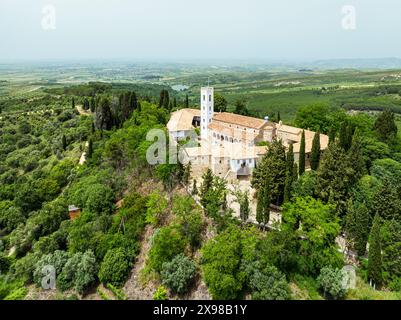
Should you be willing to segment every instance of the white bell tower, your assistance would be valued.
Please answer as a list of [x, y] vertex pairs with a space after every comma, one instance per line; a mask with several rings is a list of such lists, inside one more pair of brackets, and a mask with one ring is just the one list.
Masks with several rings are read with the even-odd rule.
[[207, 139], [208, 137], [208, 126], [211, 122], [213, 117], [214, 111], [214, 89], [215, 88], [207, 86], [209, 87], [202, 87], [201, 90], [201, 125], [200, 123], [201, 131], [201, 139]]

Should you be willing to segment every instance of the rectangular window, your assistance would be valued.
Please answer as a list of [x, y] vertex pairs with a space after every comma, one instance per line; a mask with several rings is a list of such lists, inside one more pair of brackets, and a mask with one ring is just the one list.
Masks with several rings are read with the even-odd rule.
[[205, 99], [205, 95], [203, 95], [203, 101], [207, 100]]
[[211, 102], [211, 95], [209, 95], [209, 102]]

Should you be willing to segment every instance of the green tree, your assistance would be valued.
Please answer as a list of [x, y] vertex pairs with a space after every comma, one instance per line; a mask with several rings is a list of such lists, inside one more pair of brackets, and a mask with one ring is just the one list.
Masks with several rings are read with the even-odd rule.
[[237, 114], [241, 115], [248, 116], [250, 115], [249, 111], [246, 105], [246, 103], [244, 99], [237, 99], [234, 104], [235, 108], [234, 113]]
[[298, 267], [300, 272], [313, 275], [317, 274], [322, 267], [330, 265], [334, 267], [341, 267], [343, 262], [342, 254], [337, 251], [335, 240], [340, 231], [339, 219], [335, 215], [335, 210], [334, 206], [325, 204], [320, 201], [307, 196], [306, 198], [294, 198], [293, 202], [284, 204], [282, 215], [282, 230], [295, 233], [298, 239], [303, 239], [300, 245], [297, 249], [298, 259]]
[[229, 300], [238, 298], [244, 284], [245, 276], [240, 270], [241, 260], [241, 231], [235, 227], [230, 227], [209, 241], [202, 249], [202, 269], [205, 282], [208, 287], [209, 291], [214, 299]]
[[336, 300], [344, 297], [347, 291], [346, 287], [344, 285], [344, 280], [347, 276], [345, 272], [341, 269], [334, 268], [330, 267], [325, 267], [321, 269], [320, 274], [317, 279], [317, 282], [321, 290], [322, 289], [325, 296]]
[[374, 125], [374, 128], [378, 136], [383, 142], [387, 142], [392, 140], [396, 137], [398, 130], [395, 120], [394, 113], [389, 110], [384, 110], [378, 117]]
[[260, 261], [254, 261], [247, 267], [249, 275], [249, 287], [252, 292], [252, 300], [290, 300], [290, 292], [289, 287], [284, 274], [275, 267], [270, 265], [262, 266]]
[[291, 190], [293, 182], [297, 180], [297, 177], [298, 173], [296, 169], [296, 177], [294, 177], [294, 164], [295, 166], [294, 159], [293, 146], [294, 145], [290, 144], [289, 149], [287, 153], [287, 168], [285, 184], [284, 191], [284, 202], [288, 202], [290, 200], [291, 196]]
[[256, 218], [257, 222], [264, 227], [267, 225], [270, 219], [270, 209], [271, 199], [270, 184], [269, 180], [266, 179], [261, 187], [257, 192], [257, 197]]
[[88, 142], [87, 154], [87, 158], [90, 159], [92, 158], [93, 154], [93, 140], [90, 138]]
[[[274, 140], [270, 145], [268, 151], [262, 159], [258, 167], [254, 170], [251, 182], [252, 187], [258, 191], [264, 187], [268, 187], [270, 199], [275, 203], [280, 204], [283, 200], [285, 183], [287, 168], [287, 160], [284, 146], [282, 144], [281, 140]], [[266, 184], [268, 180], [268, 185]]]
[[299, 158], [299, 176], [302, 176], [305, 171], [305, 131], [303, 130], [302, 132], [300, 145]]
[[390, 182], [388, 178], [385, 178], [379, 190], [375, 194], [373, 198], [373, 212], [378, 215], [382, 218], [386, 220], [392, 220], [392, 219], [396, 220], [401, 221], [401, 203], [399, 195], [398, 195], [396, 187]]
[[312, 170], [317, 170], [319, 165], [320, 159], [320, 154], [321, 152], [320, 147], [321, 149], [320, 142], [320, 133], [318, 132], [316, 133], [315, 133], [312, 144], [312, 147], [310, 159], [310, 165]]
[[97, 269], [96, 258], [92, 251], [88, 251], [84, 253], [79, 252], [73, 255], [65, 264], [60, 274], [57, 278], [57, 284], [60, 289], [64, 291], [73, 288], [82, 295], [96, 280]]
[[374, 218], [369, 241], [368, 269], [368, 279], [374, 284], [376, 288], [380, 288], [383, 282], [382, 267], [382, 252], [380, 234], [381, 223], [380, 218], [377, 213]]
[[249, 197], [248, 192], [243, 192], [240, 190], [238, 190], [234, 192], [234, 196], [236, 197], [236, 201], [239, 203], [240, 207], [240, 218], [243, 223], [244, 223], [248, 220], [250, 211], [249, 202]]
[[193, 181], [193, 185], [192, 189], [191, 194], [195, 196], [196, 195], [198, 195], [197, 182], [195, 178]]
[[210, 168], [208, 168], [206, 172], [203, 174], [202, 179], [203, 181], [200, 190], [200, 192], [201, 202], [203, 198], [204, 199], [207, 193], [211, 188], [213, 183], [213, 174]]
[[363, 153], [362, 144], [362, 140], [361, 138], [358, 130], [356, 130], [352, 138], [352, 140], [350, 148], [348, 154], [350, 164], [351, 162], [355, 173], [354, 176], [354, 182], [356, 182], [365, 174], [367, 170], [366, 169], [365, 161]]
[[149, 195], [147, 203], [146, 220], [147, 223], [150, 223], [156, 226], [161, 224], [167, 212], [168, 203], [166, 197], [158, 191], [154, 191]]
[[389, 220], [391, 221], [384, 221], [381, 229], [382, 249], [383, 277], [388, 286], [391, 290], [398, 291], [400, 290], [401, 268], [401, 222], [399, 221]]
[[161, 276], [163, 284], [168, 287], [174, 292], [180, 294], [187, 292], [192, 281], [193, 281], [196, 271], [196, 267], [194, 262], [188, 258], [184, 254], [180, 254], [175, 257], [169, 262], [164, 263], [162, 267]]
[[65, 151], [67, 147], [67, 143], [66, 136], [64, 135], [62, 135], [62, 149]]
[[354, 202], [350, 201], [348, 205], [348, 210], [346, 222], [346, 228], [354, 241], [354, 247], [357, 252], [359, 256], [363, 256], [366, 251], [366, 247], [368, 240], [369, 236], [369, 232], [372, 222], [371, 214], [365, 203], [362, 203], [358, 205]]
[[323, 201], [335, 204], [340, 213], [345, 213], [346, 202], [348, 198], [348, 190], [352, 187], [354, 182], [355, 171], [346, 154], [343, 148], [336, 142], [330, 145], [323, 155], [317, 172], [317, 192], [319, 196]]
[[228, 103], [224, 96], [217, 92], [214, 92], [214, 108], [216, 112], [226, 112]]
[[189, 99], [188, 94], [186, 94], [185, 99], [185, 103], [184, 104], [185, 108], [189, 108]]
[[117, 249], [112, 249], [107, 252], [101, 264], [98, 276], [100, 281], [105, 284], [109, 283], [117, 287], [121, 287], [126, 280], [129, 274], [132, 264], [127, 254], [124, 249], [120, 248], [115, 248]]
[[184, 237], [179, 226], [175, 225], [170, 226], [161, 228], [153, 237], [152, 245], [149, 253], [147, 265], [152, 269], [157, 272], [161, 272], [164, 263], [170, 261], [177, 255], [183, 252], [186, 245], [186, 242]]

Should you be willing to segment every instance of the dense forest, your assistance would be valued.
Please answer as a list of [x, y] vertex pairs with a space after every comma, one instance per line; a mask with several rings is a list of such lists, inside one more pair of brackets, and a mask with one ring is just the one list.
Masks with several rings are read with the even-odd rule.
[[[95, 295], [103, 300], [132, 298], [124, 286], [136, 264], [144, 243], [149, 243], [140, 275], [142, 285], [152, 288], [151, 299], [188, 298], [205, 283], [210, 299], [251, 299], [272, 300], [295, 299], [360, 299], [401, 298], [401, 144], [393, 112], [388, 110], [374, 114], [357, 113], [349, 114], [342, 108], [323, 105], [308, 105], [299, 109], [293, 122], [297, 126], [330, 135], [329, 149], [320, 153], [319, 140], [314, 139], [310, 170], [305, 170], [305, 154], [301, 154], [299, 164], [295, 163], [292, 149], [286, 150], [280, 141], [273, 141], [253, 176], [252, 185], [257, 191], [257, 225], [248, 224], [249, 194], [236, 193], [241, 210], [241, 219], [234, 218], [226, 200], [228, 192], [226, 181], [206, 171], [199, 186], [191, 178], [191, 165], [169, 164], [149, 165], [146, 160], [146, 151], [152, 142], [146, 140], [147, 131], [156, 128], [165, 130], [171, 110], [191, 106], [188, 96], [175, 96], [166, 88], [91, 83], [84, 85], [48, 89], [38, 99], [18, 101], [18, 108], [14, 106], [15, 99], [2, 100], [3, 109], [0, 120], [0, 299], [27, 299], [37, 297], [44, 288], [56, 288], [58, 299], [83, 299]], [[353, 255], [358, 277], [356, 289], [349, 289], [343, 285], [346, 275], [341, 267], [351, 262], [340, 250], [336, 241], [340, 237], [345, 239]], [[271, 203], [282, 207], [282, 224], [268, 228]], [[251, 114], [243, 101], [239, 100], [234, 104], [234, 113]], [[216, 108], [225, 111], [228, 100], [218, 94]], [[69, 205], [81, 208], [81, 214], [72, 220], [69, 215]]]

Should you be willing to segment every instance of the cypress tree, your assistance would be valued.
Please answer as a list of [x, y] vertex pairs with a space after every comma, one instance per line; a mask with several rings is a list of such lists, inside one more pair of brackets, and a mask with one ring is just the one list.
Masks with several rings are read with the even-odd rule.
[[339, 142], [341, 147], [346, 151], [347, 151], [350, 149], [352, 141], [352, 137], [355, 129], [354, 128], [352, 125], [347, 123], [347, 121], [344, 121], [341, 125], [339, 135]]
[[356, 206], [352, 201], [348, 207], [347, 219], [346, 224], [347, 229], [354, 241], [354, 247], [357, 252], [359, 256], [363, 256], [366, 251], [366, 246], [368, 241], [369, 235], [369, 231], [371, 227], [371, 216], [368, 208], [364, 202]]
[[95, 112], [96, 106], [95, 98], [93, 96], [90, 101], [90, 110], [93, 114]]
[[198, 195], [197, 182], [195, 178], [193, 181], [193, 186], [191, 194], [194, 196]]
[[67, 147], [67, 144], [66, 137], [64, 134], [62, 137], [62, 149], [65, 151]]
[[203, 174], [202, 179], [203, 177], [203, 182], [201, 186], [200, 192], [200, 196], [202, 200], [203, 199], [208, 191], [211, 189], [213, 182], [213, 174], [210, 168], [208, 168], [206, 172]]
[[284, 196], [284, 200], [283, 202], [285, 203], [290, 201], [290, 197], [292, 181], [293, 176], [291, 171], [287, 171], [286, 179], [285, 181]]
[[398, 130], [397, 126], [395, 122], [394, 113], [387, 109], [388, 110], [386, 110], [380, 114], [376, 121], [375, 120], [374, 128], [377, 134], [382, 141], [386, 142], [396, 137]]
[[279, 112], [278, 110], [277, 117], [277, 122], [280, 122], [281, 120], [280, 110]]
[[285, 148], [280, 140], [273, 140], [268, 149], [268, 152], [264, 156], [258, 167], [253, 171], [252, 179], [251, 183], [253, 187], [257, 190], [263, 187], [265, 181], [269, 181], [269, 188], [270, 190], [269, 195], [274, 203], [280, 204], [283, 199], [286, 175], [288, 170], [287, 163]]
[[131, 111], [139, 109], [138, 108], [138, 100], [135, 92], [133, 91], [132, 90], [130, 97], [130, 107]]
[[165, 97], [164, 93], [164, 89], [160, 91], [160, 94], [158, 106], [160, 108], [164, 106], [164, 95]]
[[271, 196], [271, 192], [269, 189], [269, 185], [267, 180], [264, 189], [266, 190], [264, 191], [263, 204], [263, 221], [264, 225], [267, 225], [270, 219], [270, 212]]
[[380, 230], [381, 226], [380, 219], [379, 215], [376, 214], [374, 218], [369, 241], [368, 269], [368, 279], [373, 283], [376, 288], [380, 288], [383, 282], [382, 269], [382, 254], [380, 234]]
[[173, 102], [173, 109], [175, 110], [177, 107], [177, 101], [176, 97], [174, 97]]
[[355, 173], [348, 160], [348, 156], [337, 141], [329, 146], [322, 156], [319, 167], [317, 171], [317, 177], [316, 190], [322, 200], [326, 202], [328, 201], [335, 204], [339, 213], [344, 213], [345, 211], [348, 198], [348, 192], [351, 188]]
[[241, 196], [240, 207], [240, 217], [243, 223], [244, 223], [248, 220], [249, 216], [250, 209], [249, 206], [249, 202], [248, 193], [246, 192]]
[[316, 132], [313, 139], [312, 146], [310, 161], [310, 165], [312, 170], [317, 170], [319, 165], [321, 149], [320, 151], [320, 132]]
[[366, 172], [367, 171], [362, 148], [362, 141], [358, 130], [356, 130], [353, 135], [352, 140], [351, 146], [349, 150], [348, 156], [350, 164], [354, 170], [355, 172], [354, 177], [354, 181], [352, 182], [357, 182]]
[[394, 219], [400, 221], [401, 221], [401, 206], [400, 199], [395, 186], [393, 185], [387, 177], [385, 177], [381, 186], [379, 190], [374, 194], [373, 201], [373, 207], [374, 213], [378, 215], [382, 218], [386, 220], [390, 220]]
[[302, 133], [300, 145], [299, 158], [299, 175], [301, 176], [305, 171], [305, 132], [303, 129]]
[[89, 100], [85, 97], [83, 105], [83, 109], [86, 110], [88, 110], [90, 107]]
[[289, 149], [287, 153], [287, 170], [285, 183], [284, 190], [284, 203], [289, 201], [291, 196], [290, 194], [291, 192], [291, 187], [294, 180], [294, 176], [293, 172], [294, 168], [294, 159], [293, 146], [294, 145], [290, 144]]
[[170, 105], [169, 92], [166, 90], [164, 90], [163, 106], [166, 110], [167, 109], [171, 106]]
[[185, 101], [185, 108], [188, 108], [189, 106], [189, 99], [188, 94], [186, 94]]
[[293, 146], [291, 143], [289, 146], [289, 149], [287, 153], [287, 169], [288, 171], [292, 171], [293, 170], [294, 160]]
[[297, 163], [294, 163], [293, 168], [292, 175], [293, 175], [292, 179], [294, 182], [298, 180], [298, 176], [299, 172], [298, 165]]
[[264, 189], [260, 189], [257, 193], [257, 201], [256, 216], [256, 220], [259, 224], [259, 225], [263, 223], [264, 219], [263, 201], [264, 195]]
[[75, 109], [75, 100], [73, 96], [72, 101], [72, 108]]

